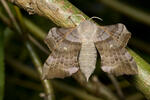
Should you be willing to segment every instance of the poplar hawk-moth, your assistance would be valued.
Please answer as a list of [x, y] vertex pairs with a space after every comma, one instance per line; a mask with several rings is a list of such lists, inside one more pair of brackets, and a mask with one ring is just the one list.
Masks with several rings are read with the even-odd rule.
[[75, 73], [79, 70], [81, 71], [87, 80], [88, 80], [90, 76], [93, 72], [95, 68], [97, 56], [97, 49], [99, 53], [101, 58], [101, 67], [103, 71], [109, 73], [113, 74], [117, 76], [126, 74], [127, 75], [131, 75], [136, 74], [138, 73], [137, 66], [133, 58], [127, 51], [125, 48], [130, 37], [131, 37], [131, 33], [126, 29], [125, 25], [119, 23], [119, 24], [107, 26], [99, 26], [95, 23], [89, 20], [86, 20], [82, 22], [77, 26], [73, 28], [57, 28], [55, 27], [50, 30], [45, 40], [44, 40], [47, 45], [52, 52], [45, 62], [44, 64], [43, 71], [43, 78], [45, 79], [58, 78], [63, 78], [69, 76], [70, 76]]

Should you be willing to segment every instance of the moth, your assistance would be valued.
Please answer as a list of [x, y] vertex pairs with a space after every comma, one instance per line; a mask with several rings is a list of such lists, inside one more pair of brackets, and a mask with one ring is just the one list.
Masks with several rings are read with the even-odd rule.
[[131, 37], [131, 33], [126, 29], [125, 25], [119, 23], [119, 24], [112, 25], [108, 26], [99, 26], [95, 23], [89, 20], [85, 20], [82, 22], [77, 26], [73, 28], [57, 28], [55, 27], [50, 30], [47, 36], [44, 41], [52, 52], [45, 62], [43, 68], [43, 79], [62, 78], [70, 76], [74, 74], [79, 70], [81, 71], [87, 80], [89, 79], [95, 68], [97, 56], [97, 49], [99, 53], [101, 58], [101, 69], [105, 72], [116, 75], [117, 76], [126, 74], [127, 75], [131, 75], [136, 74], [138, 73], [137, 66], [133, 58], [127, 51], [125, 48], [130, 37]]

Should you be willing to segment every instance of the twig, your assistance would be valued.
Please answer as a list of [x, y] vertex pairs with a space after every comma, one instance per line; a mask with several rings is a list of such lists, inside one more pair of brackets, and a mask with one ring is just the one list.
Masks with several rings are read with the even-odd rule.
[[6, 18], [5, 14], [4, 16], [2, 12], [0, 12], [0, 19], [9, 26], [11, 25], [11, 24], [8, 18]]
[[28, 19], [24, 17], [23, 16], [24, 23], [28, 31], [34, 36], [41, 40], [43, 40], [46, 36], [46, 32], [43, 31], [43, 29], [42, 31], [40, 27], [38, 27]]
[[[120, 82], [119, 81], [119, 85], [121, 88], [122, 89], [126, 88], [130, 86], [130, 83], [128, 81], [124, 80]], [[110, 85], [106, 85], [110, 88], [112, 89], [110, 90], [115, 90], [116, 89], [113, 84], [108, 84]]]
[[131, 17], [134, 19], [135, 19], [144, 23], [148, 25], [150, 25], [150, 19], [149, 21], [150, 15], [150, 14], [144, 12], [139, 10], [139, 9], [128, 6], [124, 4], [117, 0], [97, 0], [104, 4], [118, 11]]
[[[6, 81], [17, 85], [25, 88], [37, 91], [42, 91], [43, 90], [41, 85], [38, 83], [37, 83], [27, 80], [20, 79], [15, 77], [9, 76], [7, 76]], [[22, 65], [25, 66], [27, 65]], [[31, 75], [30, 77], [32, 77]], [[14, 68], [15, 68], [15, 67], [14, 66]], [[31, 71], [32, 71], [32, 70], [31, 69]]]
[[137, 54], [135, 52], [128, 48], [129, 53], [132, 55], [133, 55], [133, 57], [135, 60], [138, 66], [138, 75], [137, 75], [130, 77], [126, 77], [126, 79], [130, 81], [133, 85], [134, 86], [143, 93], [148, 100], [150, 99], [150, 94], [149, 96], [150, 92], [150, 64], [149, 64]]
[[12, 23], [13, 23], [15, 27], [19, 32], [20, 34], [21, 32], [21, 31], [19, 27], [15, 18], [11, 12], [11, 11], [8, 6], [5, 0], [0, 0], [0, 1], [5, 9], [10, 18]]
[[[75, 96], [82, 99], [87, 100], [104, 100], [99, 98], [98, 98], [88, 94], [84, 91], [80, 89], [75, 88], [71, 86], [67, 85], [64, 83], [57, 81], [52, 81], [53, 84], [56, 89], [58, 89], [58, 90], [66, 93], [66, 92]], [[10, 79], [7, 78], [8, 83], [9, 82], [11, 82], [23, 87], [35, 90], [41, 91], [42, 89], [40, 84], [39, 86], [39, 84], [28, 81], [21, 80], [16, 78], [11, 78], [13, 77], [9, 78]]]
[[[27, 48], [30, 52], [29, 51], [32, 61], [34, 64], [36, 68], [37, 69], [40, 76], [40, 80], [42, 77], [42, 66], [41, 62], [38, 57], [34, 50], [33, 49], [31, 45], [27, 40], [25, 44]], [[47, 99], [49, 100], [53, 100], [54, 98], [52, 87], [49, 81], [47, 80], [41, 80], [45, 90], [46, 94], [47, 97], [51, 99]]]
[[[41, 29], [35, 26], [35, 25], [25, 18], [24, 17], [26, 28], [29, 28], [29, 31], [32, 31], [32, 33], [37, 35], [38, 36], [37, 34], [39, 34], [39, 37], [42, 37], [42, 41], [43, 39], [46, 34], [47, 33], [45, 33], [41, 30], [39, 30]], [[28, 39], [34, 44], [42, 51], [46, 54], [50, 54], [51, 53], [42, 46], [41, 45], [40, 43], [29, 34], [28, 35]], [[15, 27], [12, 27], [14, 26], [10, 23], [10, 19], [9, 19], [4, 15], [0, 12], [0, 19], [13, 30], [15, 31]]]
[[60, 89], [58, 90], [64, 91], [65, 88], [65, 92], [73, 94], [79, 98], [83, 99], [84, 100], [103, 100], [103, 99], [90, 96], [91, 95], [87, 95], [87, 93], [85, 91], [78, 89], [74, 87], [70, 87], [70, 86], [65, 84], [61, 82], [61, 85], [60, 84], [60, 83], [59, 83], [55, 81], [52, 83], [56, 85], [55, 87]]
[[29, 34], [28, 33], [28, 37], [31, 42], [35, 45], [42, 51], [46, 54], [49, 55], [51, 53], [46, 49], [35, 39]]
[[[86, 100], [103, 100], [100, 98], [98, 98], [86, 93], [86, 92], [79, 89], [77, 89], [71, 86], [67, 85], [66, 84], [59, 81], [53, 80], [51, 80], [53, 85], [54, 85], [54, 87], [61, 91], [73, 94], [73, 95]], [[41, 79], [37, 76], [35, 76], [36, 74], [36, 72], [28, 66], [21, 63], [13, 58], [12, 58], [9, 56], [7, 56], [6, 61], [12, 68], [15, 68], [13, 69], [18, 71], [16, 72], [19, 72], [31, 78], [38, 80], [39, 80]], [[9, 60], [13, 60], [14, 61], [9, 61]]]
[[[13, 58], [7, 55], [6, 54], [6, 58], [5, 59], [7, 63], [11, 65], [12, 68], [13, 66], [13, 70], [14, 69], [18, 72], [22, 72], [23, 73], [27, 76], [33, 78], [35, 80], [39, 80], [38, 75], [38, 73], [27, 66], [23, 65], [25, 64], [19, 63], [20, 62], [13, 59]], [[21, 66], [21, 67], [20, 68], [20, 66]], [[21, 68], [22, 67], [24, 68]]]
[[95, 79], [97, 78], [96, 77], [91, 81], [90, 79], [89, 82], [86, 82], [85, 77], [84, 79], [83, 75], [81, 75], [80, 71], [76, 74], [75, 74], [74, 78], [79, 82], [82, 87], [86, 88], [86, 90], [93, 94], [95, 94], [97, 96], [102, 97], [107, 100], [111, 100], [109, 99], [114, 100], [118, 100], [117, 96], [108, 88], [103, 84], [99, 81]]
[[[42, 79], [42, 65], [40, 60], [38, 56], [35, 52], [33, 48], [30, 43], [31, 42], [25, 41], [25, 45], [27, 48], [31, 57], [32, 61], [36, 68], [40, 76], [40, 79]], [[54, 96], [52, 86], [50, 82], [51, 81], [45, 80], [41, 80], [42, 83], [44, 87], [46, 94], [46, 96], [47, 100], [54, 100]], [[22, 18], [21, 12], [20, 12], [19, 8], [15, 7], [15, 11], [16, 9], [18, 19], [21, 25], [24, 30], [25, 31], [26, 31], [24, 27], [24, 22]]]
[[97, 93], [98, 97], [100, 93], [101, 95], [101, 96], [107, 100], [110, 100], [111, 97], [111, 100], [117, 100], [119, 99], [115, 97], [115, 96], [110, 89], [98, 80], [97, 76], [93, 76], [91, 80], [91, 82], [90, 82], [89, 83], [88, 87], [90, 87], [90, 84], [91, 83], [91, 85], [94, 85], [95, 86], [95, 90], [93, 87], [90, 89], [93, 89], [92, 93], [93, 92], [95, 92], [96, 95]]
[[[34, 64], [35, 64], [35, 65], [40, 76], [41, 76], [42, 71], [43, 70], [39, 68], [41, 68], [41, 65], [40, 61], [37, 56], [35, 52], [34, 52], [32, 47], [28, 41], [25, 41], [25, 44], [27, 48], [28, 49]], [[6, 2], [4, 1], [6, 0], [1, 0], [1, 1], [3, 5], [6, 10], [6, 12], [7, 12], [9, 16], [11, 21], [12, 21], [15, 26], [15, 27], [18, 32], [18, 33], [22, 34], [23, 33], [17, 22], [15, 18], [11, 12]], [[53, 100], [54, 97], [52, 88], [50, 84], [47, 80], [41, 80], [42, 83], [44, 87], [46, 94], [48, 98], [48, 100]]]
[[117, 93], [121, 100], [125, 100], [125, 97], [120, 87], [118, 82], [115, 77], [111, 74], [108, 74], [108, 76], [112, 82], [116, 89]]

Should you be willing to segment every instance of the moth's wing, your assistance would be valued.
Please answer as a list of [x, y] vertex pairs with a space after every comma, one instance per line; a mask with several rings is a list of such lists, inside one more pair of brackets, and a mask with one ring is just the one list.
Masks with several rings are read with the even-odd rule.
[[102, 29], [106, 32], [116, 41], [116, 45], [121, 48], [125, 47], [127, 45], [128, 41], [131, 36], [131, 33], [126, 29], [128, 28], [124, 27], [126, 26], [120, 23], [113, 25], [105, 26], [99, 27]]
[[[128, 39], [126, 35], [121, 35], [124, 34], [130, 34], [127, 30], [127, 33], [123, 33], [126, 31], [123, 31], [120, 33], [115, 33], [115, 31], [114, 31], [109, 32], [108, 27], [107, 30], [105, 30], [102, 28], [98, 28], [97, 32], [95, 36], [95, 43], [96, 47], [98, 50], [100, 54], [101, 58], [101, 67], [103, 71], [109, 73], [113, 74], [117, 76], [125, 74], [129, 75], [136, 74], [137, 74], [138, 70], [137, 71], [137, 66], [134, 60], [130, 54], [127, 51], [124, 47], [125, 47], [128, 41], [129, 37]], [[118, 40], [115, 40], [116, 37], [119, 37]], [[125, 41], [126, 43], [122, 43], [122, 41]], [[112, 26], [110, 27], [114, 27], [116, 26]], [[120, 34], [120, 36], [118, 35]], [[127, 40], [125, 40], [126, 38]], [[116, 27], [117, 29], [117, 26]]]
[[[79, 68], [79, 65], [77, 60], [79, 52], [81, 47], [81, 43], [77, 33], [76, 29], [70, 31], [70, 29], [67, 30], [63, 28], [55, 28], [55, 32], [51, 30], [51, 33], [48, 34], [54, 34], [52, 38], [52, 35], [49, 35], [49, 39], [46, 39], [45, 41], [49, 47], [49, 48], [53, 50], [49, 57], [47, 59], [45, 63], [44, 62], [43, 73], [43, 79], [61, 78], [63, 78], [71, 75], [77, 72]], [[59, 35], [61, 34], [65, 34], [63, 36]], [[56, 45], [58, 46], [55, 46]]]
[[51, 29], [50, 30], [48, 33], [48, 34], [44, 40], [44, 41], [47, 45], [50, 50], [53, 51], [65, 37], [65, 35], [66, 35], [72, 31], [74, 29], [72, 28], [57, 28], [55, 27]]

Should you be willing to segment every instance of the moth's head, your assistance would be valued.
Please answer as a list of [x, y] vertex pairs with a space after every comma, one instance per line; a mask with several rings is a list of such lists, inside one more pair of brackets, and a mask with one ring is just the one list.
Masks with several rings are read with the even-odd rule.
[[96, 24], [93, 22], [89, 20], [84, 20], [86, 21], [81, 22], [78, 27], [78, 32], [82, 34], [83, 33], [87, 33], [85, 34], [89, 33], [93, 33], [96, 29]]

